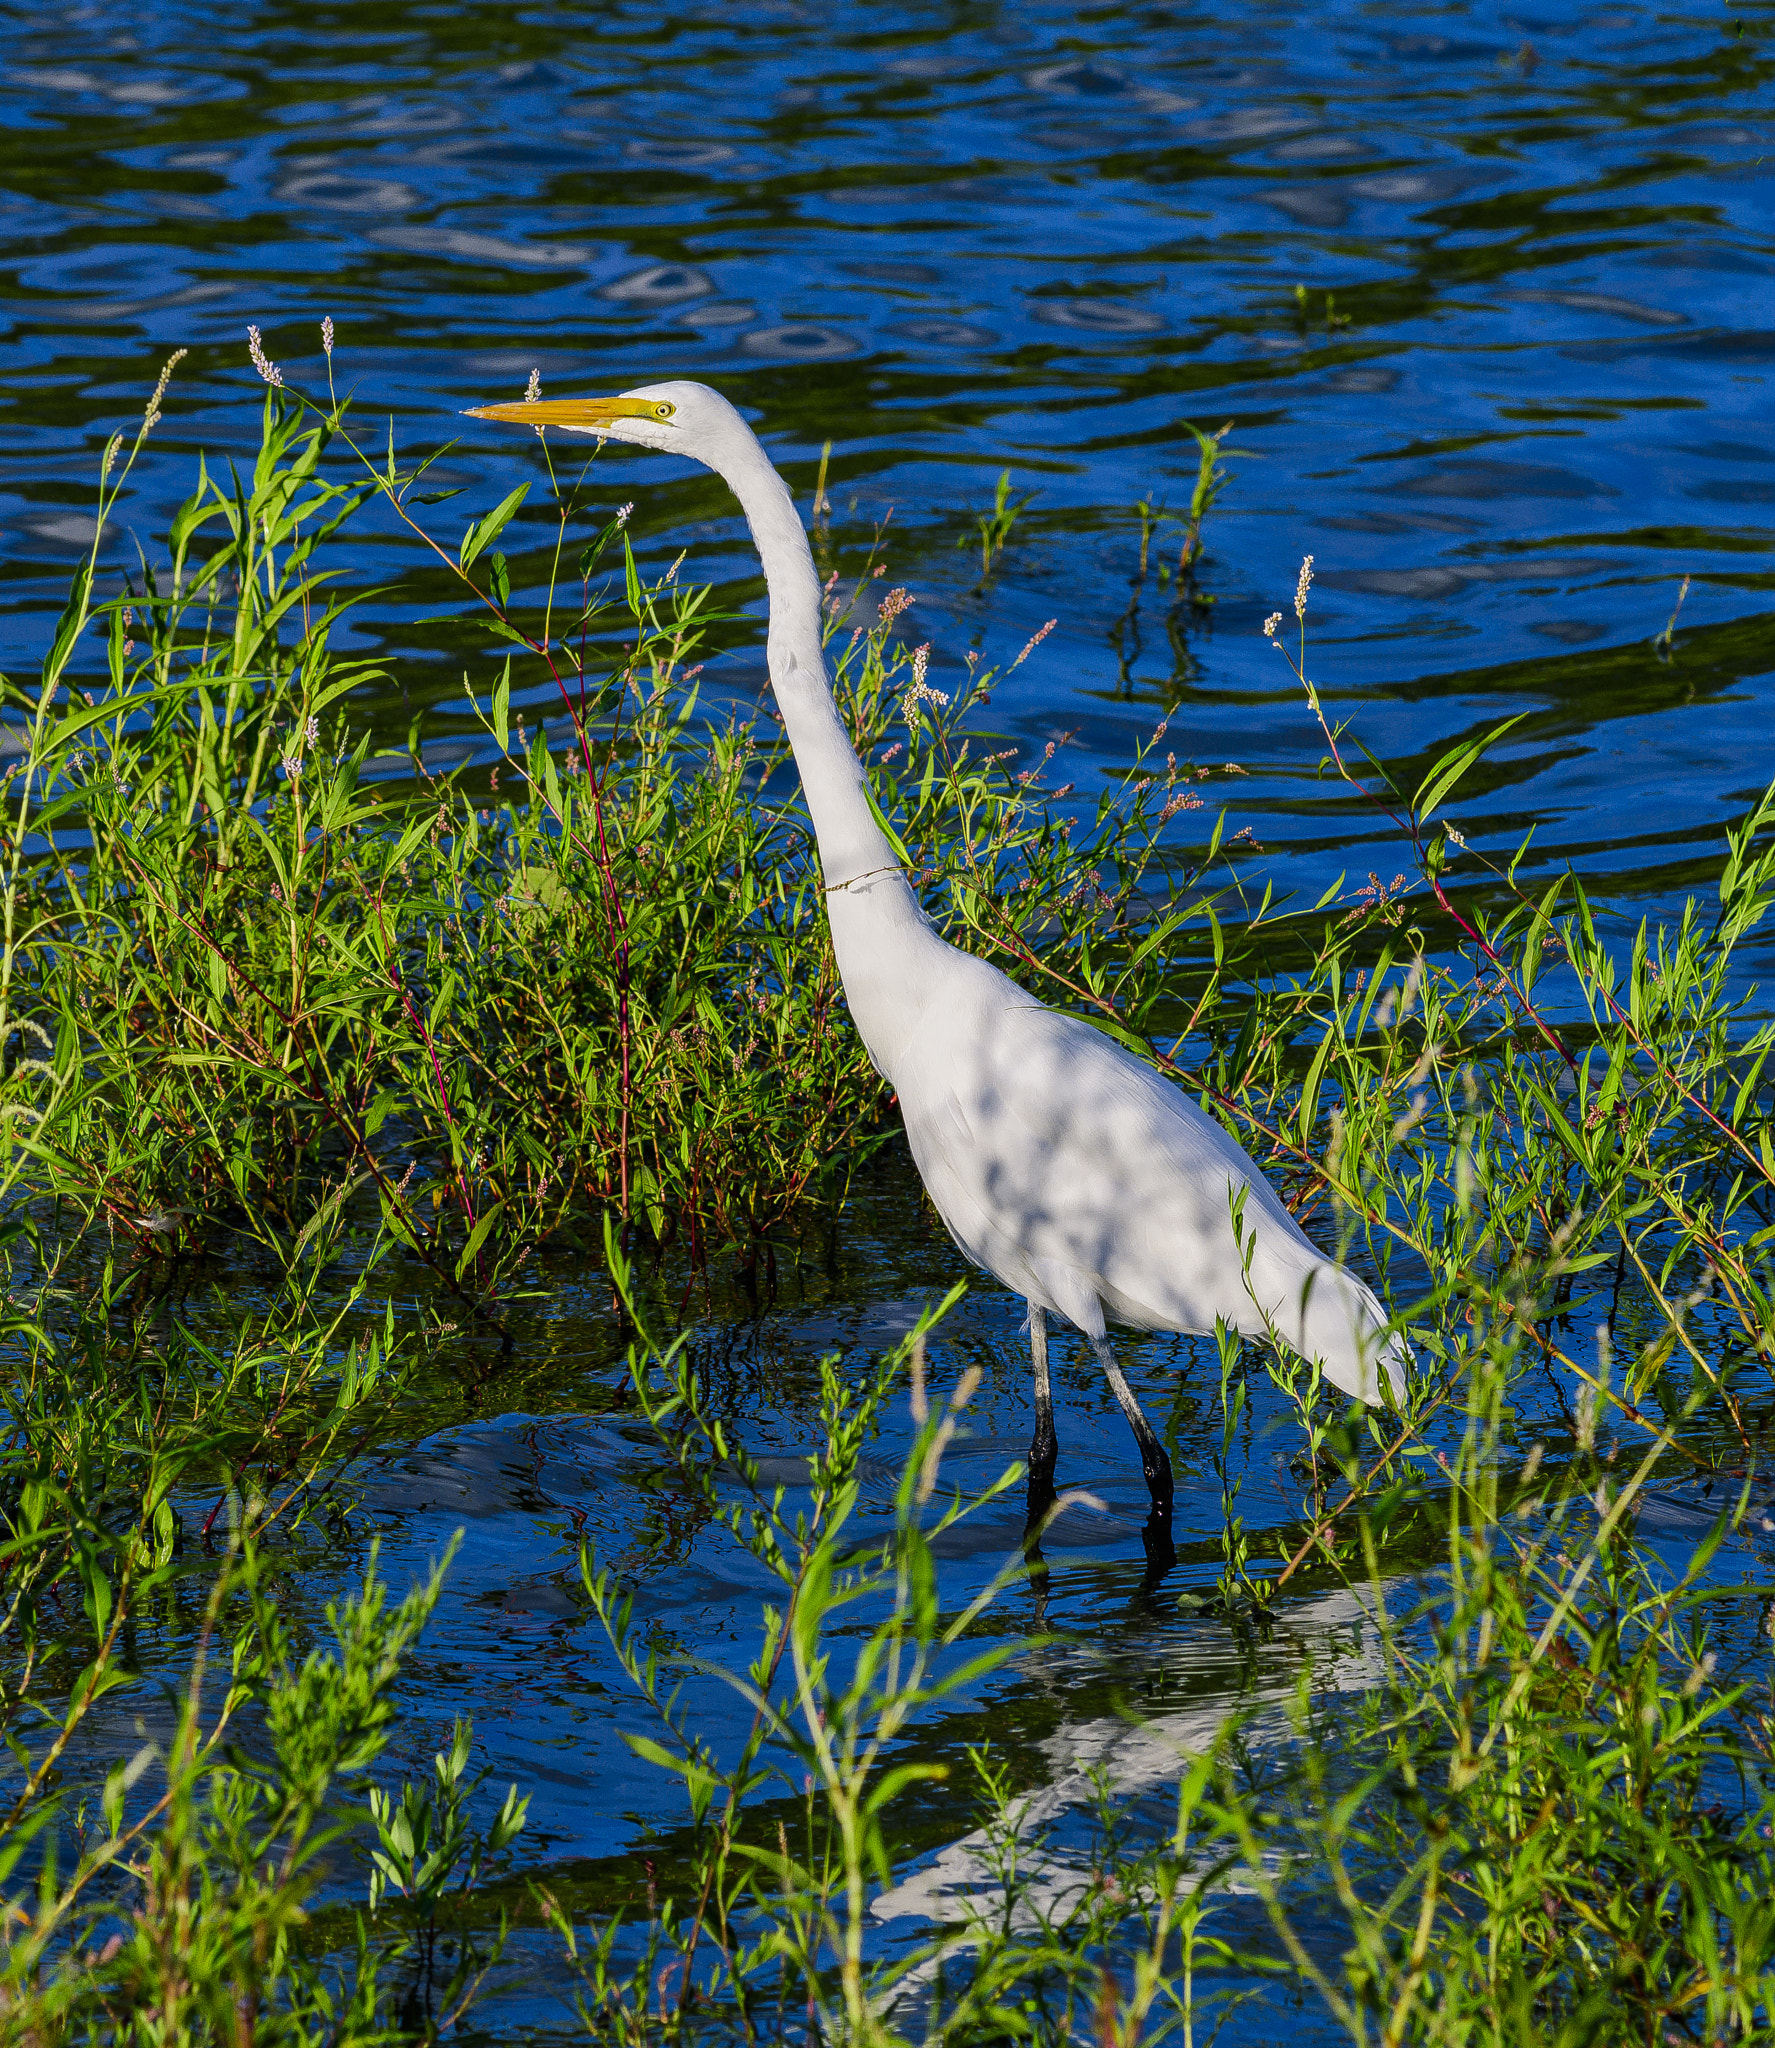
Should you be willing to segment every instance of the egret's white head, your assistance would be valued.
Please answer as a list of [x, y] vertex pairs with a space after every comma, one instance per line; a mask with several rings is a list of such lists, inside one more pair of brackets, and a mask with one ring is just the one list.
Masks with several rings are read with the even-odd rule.
[[718, 393], [696, 382], [677, 380], [641, 387], [611, 397], [502, 403], [471, 409], [467, 416], [538, 428], [553, 427], [578, 434], [618, 440], [665, 452], [679, 453], [720, 471], [727, 453], [751, 441], [751, 433], [740, 414]]

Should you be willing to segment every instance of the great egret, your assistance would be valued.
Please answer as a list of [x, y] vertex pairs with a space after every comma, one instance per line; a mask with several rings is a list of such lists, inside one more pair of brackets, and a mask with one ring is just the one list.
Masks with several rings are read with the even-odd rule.
[[[1369, 1289], [1311, 1245], [1254, 1162], [1189, 1097], [1087, 1022], [1049, 1009], [996, 968], [945, 942], [932, 927], [866, 799], [864, 772], [835, 705], [823, 656], [821, 590], [803, 527], [788, 490], [744, 419], [721, 395], [691, 381], [670, 381], [603, 398], [494, 404], [474, 409], [474, 417], [608, 438], [694, 459], [723, 477], [743, 507], [766, 574], [769, 597], [768, 668], [817, 838], [835, 953], [850, 1012], [875, 1065], [896, 1091], [914, 1159], [930, 1198], [963, 1252], [1028, 1301], [1036, 1409], [1029, 1478], [1032, 1520], [1052, 1499], [1056, 1450], [1045, 1319], [1058, 1316], [1085, 1334], [1138, 1444], [1153, 1508], [1146, 1547], [1168, 1553], [1173, 1480], [1169, 1460], [1127, 1382], [1106, 1337], [1106, 1319], [1148, 1330], [1209, 1333], [1220, 1319], [1247, 1336], [1277, 1338], [1319, 1364], [1335, 1386], [1369, 1404], [1378, 1400], [1377, 1363], [1398, 1392], [1406, 1352]], [[1243, 1254], [1233, 1215], [1242, 1210]]]

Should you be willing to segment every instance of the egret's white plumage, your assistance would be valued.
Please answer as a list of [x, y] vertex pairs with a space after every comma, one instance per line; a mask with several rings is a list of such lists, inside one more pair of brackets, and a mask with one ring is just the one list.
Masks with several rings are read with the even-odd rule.
[[1050, 1472], [1053, 1438], [1047, 1391], [1044, 1311], [1066, 1319], [1089, 1337], [1141, 1442], [1149, 1483], [1169, 1514], [1170, 1470], [1105, 1344], [1105, 1320], [1156, 1330], [1207, 1333], [1219, 1319], [1251, 1337], [1275, 1336], [1320, 1365], [1333, 1384], [1366, 1402], [1378, 1399], [1377, 1367], [1398, 1391], [1405, 1350], [1369, 1289], [1311, 1245], [1255, 1164], [1195, 1102], [1086, 1021], [1050, 1010], [996, 968], [946, 943], [931, 926], [864, 796], [864, 772], [834, 704], [823, 654], [820, 588], [803, 527], [787, 489], [744, 420], [720, 395], [692, 382], [666, 382], [607, 399], [483, 407], [477, 415], [594, 434], [684, 455], [720, 473], [742, 505], [764, 566], [770, 595], [769, 670], [818, 840], [836, 956], [851, 1014], [874, 1062], [897, 1093], [914, 1159], [932, 1200], [963, 1252], [1031, 1303], [1038, 1395], [1038, 1457], [1045, 1427]]

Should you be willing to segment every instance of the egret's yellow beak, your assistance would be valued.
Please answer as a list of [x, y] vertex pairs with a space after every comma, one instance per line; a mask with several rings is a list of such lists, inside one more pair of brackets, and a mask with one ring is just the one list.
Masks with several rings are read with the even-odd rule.
[[466, 416], [534, 427], [557, 426], [580, 432], [599, 433], [626, 419], [670, 420], [676, 408], [669, 401], [617, 396], [567, 400], [499, 403], [467, 410]]

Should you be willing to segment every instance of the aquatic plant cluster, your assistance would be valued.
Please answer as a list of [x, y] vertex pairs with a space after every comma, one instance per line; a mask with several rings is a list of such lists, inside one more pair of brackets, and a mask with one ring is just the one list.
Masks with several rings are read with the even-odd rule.
[[[527, 586], [499, 546], [525, 487], [437, 550], [496, 650], [479, 765], [439, 773], [422, 746], [378, 755], [353, 708], [377, 665], [339, 649], [353, 517], [373, 499], [421, 530], [427, 466], [371, 455], [341, 405], [308, 406], [271, 365], [251, 477], [205, 477], [125, 591], [102, 587], [96, 540], [36, 682], [8, 682], [0, 871], [7, 1367], [0, 1486], [5, 1602], [0, 2023], [11, 2040], [421, 2041], [464, 2026], [521, 1946], [567, 1976], [586, 2033], [618, 2042], [1265, 2039], [1291, 2004], [1354, 2042], [1730, 2042], [1775, 2039], [1767, 1599], [1756, 1569], [1775, 1334], [1771, 1048], [1737, 959], [1775, 894], [1775, 792], [1729, 834], [1714, 896], [1624, 938], [1572, 875], [1531, 899], [1441, 820], [1486, 743], [1458, 747], [1408, 791], [1381, 787], [1328, 720], [1325, 762], [1394, 819], [1404, 884], [1281, 911], [1220, 879], [1224, 845], [1162, 733], [1093, 809], [990, 740], [991, 667], [938, 692], [898, 591], [821, 525], [836, 683], [884, 820], [943, 927], [1157, 1062], [1252, 1148], [1319, 1239], [1372, 1274], [1420, 1365], [1400, 1411], [1347, 1411], [1298, 1363], [1218, 1340], [1220, 1536], [1177, 1595], [1263, 1659], [1298, 1594], [1346, 1601], [1374, 1678], [1352, 1695], [1309, 1658], [1213, 1726], [1150, 1720], [1170, 1817], [1153, 1828], [1103, 1779], [1087, 1837], [1049, 1841], [1038, 1787], [1001, 1753], [922, 1754], [919, 1717], [1029, 1653], [1002, 1596], [1041, 1583], [1040, 1533], [960, 1608], [944, 1604], [939, 1540], [1020, 1474], [972, 1494], [945, 1463], [978, 1377], [936, 1390], [926, 1355], [951, 1298], [870, 1368], [822, 1366], [821, 1451], [797, 1489], [766, 1485], [667, 1322], [724, 1261], [748, 1274], [835, 1223], [850, 1177], [895, 1123], [843, 1012], [806, 832], [770, 717], [720, 725], [698, 708], [698, 656], [721, 623], [690, 582], [639, 575], [623, 509], [582, 548], [566, 479], [548, 573]], [[596, 1912], [525, 1875], [525, 1791], [488, 1804], [465, 1723], [420, 1782], [386, 1782], [396, 1687], [448, 1569], [394, 1600], [353, 1512], [349, 1475], [392, 1441], [445, 1335], [496, 1363], [558, 1258], [601, 1271], [628, 1329], [631, 1387], [683, 1489], [773, 1585], [741, 1691], [750, 1732], [719, 1751], [692, 1724], [612, 1565], [585, 1546], [582, 1580], [652, 1727], [633, 1746], [684, 1785], [686, 1832], [628, 1910]], [[881, 1939], [911, 1807], [938, 1785], [977, 1815], [943, 1907], [909, 1943]], [[1289, 1419], [1286, 1522], [1246, 1525], [1257, 1407]], [[312, 1641], [279, 1602], [293, 1573], [348, 1554], [360, 1584]], [[915, 1435], [885, 1514], [867, 1509], [863, 1451], [902, 1399]], [[1198, 435], [1203, 468], [1177, 593], [1199, 604], [1221, 436]], [[1314, 708], [1309, 567], [1268, 632]], [[990, 575], [1016, 513], [1004, 487], [979, 529]], [[102, 515], [134, 455], [112, 446]]]

